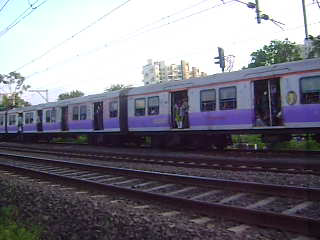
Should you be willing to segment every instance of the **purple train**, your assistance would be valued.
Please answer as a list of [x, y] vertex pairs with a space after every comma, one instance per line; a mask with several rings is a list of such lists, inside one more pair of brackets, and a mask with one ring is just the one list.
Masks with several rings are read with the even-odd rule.
[[158, 147], [180, 146], [207, 147], [214, 145], [218, 148], [223, 148], [231, 143], [231, 134], [262, 134], [264, 141], [269, 142], [290, 140], [292, 134], [311, 133], [316, 140], [320, 142], [320, 58], [279, 64], [270, 66], [212, 75], [207, 77], [178, 81], [174, 81], [70, 99], [0, 112], [0, 136], [4, 139], [19, 139], [23, 141], [30, 141], [49, 140], [54, 137], [73, 137], [86, 134], [91, 143], [98, 144], [120, 145], [127, 144], [141, 144], [147, 137], [153, 146]]

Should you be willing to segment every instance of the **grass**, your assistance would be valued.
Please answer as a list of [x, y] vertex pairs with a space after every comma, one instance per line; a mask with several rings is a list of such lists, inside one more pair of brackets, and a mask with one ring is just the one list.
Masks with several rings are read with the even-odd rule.
[[293, 136], [293, 138], [289, 141], [282, 142], [271, 144], [263, 143], [261, 139], [261, 135], [236, 135], [232, 136], [233, 143], [237, 144], [241, 143], [256, 144], [258, 145], [258, 149], [262, 149], [266, 147], [268, 147], [272, 149], [285, 150], [309, 150], [320, 151], [320, 143], [319, 143], [306, 134], [305, 134], [301, 136]]
[[10, 206], [8, 207], [2, 207], [0, 210], [0, 240], [39, 240], [41, 231], [39, 227], [35, 227], [27, 228], [20, 224], [14, 221], [14, 216], [17, 216], [17, 210], [14, 206]]

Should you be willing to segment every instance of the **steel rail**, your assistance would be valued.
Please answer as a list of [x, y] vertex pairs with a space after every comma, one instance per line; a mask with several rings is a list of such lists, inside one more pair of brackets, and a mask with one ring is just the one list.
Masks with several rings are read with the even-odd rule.
[[224, 189], [242, 191], [261, 194], [270, 194], [280, 196], [305, 199], [310, 200], [320, 200], [320, 188], [313, 188], [297, 187], [281, 185], [264, 184], [251, 182], [237, 181], [193, 176], [189, 176], [176, 174], [164, 173], [130, 169], [103, 166], [94, 164], [73, 162], [53, 159], [28, 156], [14, 154], [0, 153], [0, 157], [7, 157], [20, 160], [37, 161], [53, 164], [63, 165], [64, 166], [75, 167], [79, 169], [96, 171], [106, 173], [111, 173], [126, 176], [138, 176], [146, 179], [163, 181], [164, 182], [173, 182], [183, 184], [190, 184], [203, 187], [223, 188]]
[[35, 177], [35, 175], [55, 180], [63, 180], [69, 183], [76, 184], [82, 187], [87, 187], [102, 190], [106, 190], [123, 194], [123, 193], [148, 200], [154, 200], [173, 205], [182, 208], [191, 209], [208, 216], [217, 216], [232, 220], [239, 221], [248, 224], [274, 228], [282, 230], [295, 232], [301, 234], [311, 236], [320, 236], [320, 222], [314, 219], [303, 217], [254, 210], [214, 203], [209, 203], [196, 200], [192, 200], [153, 193], [135, 190], [122, 187], [99, 183], [93, 181], [74, 178], [46, 172], [34, 170], [17, 166], [11, 166], [0, 163], [1, 167], [7, 170], [15, 169], [17, 171], [24, 174], [30, 174]]
[[[298, 174], [307, 174], [320, 175], [320, 163], [299, 163], [269, 162], [256, 160], [230, 159], [226, 158], [213, 159], [209, 157], [203, 157], [200, 159], [193, 159], [195, 158], [186, 156], [182, 157], [162, 156], [135, 153], [135, 155], [131, 154], [117, 153], [108, 153], [86, 152], [70, 150], [61, 149], [61, 152], [56, 151], [52, 151], [52, 149], [41, 149], [33, 148], [23, 149], [15, 147], [9, 147], [9, 148], [0, 146], [0, 148], [4, 148], [9, 150], [31, 152], [36, 153], [53, 154], [59, 156], [65, 156], [83, 158], [89, 157], [93, 159], [102, 160], [110, 160], [110, 157], [114, 158], [117, 157], [117, 160], [144, 163], [150, 163], [171, 166], [192, 168], [217, 169], [223, 170], [244, 171], [250, 170], [255, 171], [283, 173]], [[134, 160], [130, 159], [134, 157]]]

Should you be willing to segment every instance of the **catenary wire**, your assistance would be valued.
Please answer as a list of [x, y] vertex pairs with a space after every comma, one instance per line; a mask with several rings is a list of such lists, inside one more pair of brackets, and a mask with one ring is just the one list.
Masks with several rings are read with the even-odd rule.
[[[43, 1], [35, 7], [31, 8], [32, 7], [29, 7], [22, 13], [10, 24], [4, 29], [0, 31], [0, 39], [3, 36], [14, 27], [36, 10], [37, 8], [41, 6], [49, 0], [45, 0]], [[38, 2], [37, 0], [36, 2]]]
[[[27, 79], [29, 79], [35, 76], [49, 71], [73, 61], [74, 59], [79, 57], [84, 56], [90, 55], [102, 49], [105, 49], [105, 46], [102, 46], [95, 48], [85, 52], [77, 54], [69, 58], [62, 61], [49, 66], [39, 71], [34, 72], [25, 77]], [[234, 41], [231, 43], [236, 44], [243, 42], [246, 42], [250, 40], [254, 40], [258, 38], [247, 38], [239, 41]], [[303, 28], [304, 28], [304, 25], [300, 25], [302, 26], [299, 26], [284, 30], [287, 31], [285, 32]], [[308, 26], [309, 26], [317, 24], [320, 24], [320, 21], [319, 21], [308, 24]], [[277, 34], [280, 33], [283, 33], [283, 31], [279, 31], [275, 33]]]
[[127, 0], [116, 7], [109, 11], [105, 14], [89, 24], [77, 32], [73, 34], [69, 37], [60, 42], [47, 50], [45, 52], [26, 63], [15, 69], [14, 72], [16, 72], [29, 65], [39, 60], [50, 53], [51, 52], [60, 47], [66, 43], [73, 39], [80, 34], [84, 32], [102, 20], [106, 17], [110, 15], [114, 12], [122, 7], [131, 1], [133, 0]]
[[[0, 12], [4, 9], [10, 0], [7, 0], [2, 6], [0, 9]], [[2, 3], [1, 2], [1, 4], [2, 4]]]
[[[105, 17], [115, 10], [121, 7], [130, 1], [126, 1], [126, 2], [122, 4], [116, 8], [99, 18], [92, 23], [88, 25], [84, 28], [78, 32], [67, 39], [50, 48], [42, 54], [17, 68], [15, 71], [18, 71], [27, 66], [39, 60], [62, 45], [68, 41], [72, 39], [77, 35], [86, 30], [90, 27], [97, 23], [97, 22], [102, 20]], [[158, 23], [175, 15], [180, 14], [205, 2], [210, 0], [203, 0], [199, 2], [183, 9], [175, 12], [172, 14], [161, 18], [138, 29], [129, 34], [122, 38], [127, 38], [128, 35], [130, 36], [135, 34], [140, 31]]]
[[26, 78], [30, 78], [41, 73], [46, 72], [51, 69], [55, 68], [58, 66], [63, 65], [71, 61], [72, 59], [87, 55], [91, 55], [91, 54], [107, 47], [109, 47], [114, 44], [122, 41], [126, 41], [136, 37], [159, 29], [186, 19], [203, 13], [215, 8], [226, 5], [226, 4], [234, 2], [231, 0], [230, 1], [222, 3], [217, 4], [208, 8], [193, 13], [186, 16], [181, 17], [172, 21], [172, 22], [165, 23], [161, 25], [154, 27], [151, 28], [139, 33], [125, 39], [123, 39], [111, 41], [112, 44], [104, 44], [103, 46], [97, 47], [91, 50], [87, 51], [86, 52], [74, 55], [58, 63], [56, 63], [47, 67], [43, 70], [34, 72], [26, 77]]

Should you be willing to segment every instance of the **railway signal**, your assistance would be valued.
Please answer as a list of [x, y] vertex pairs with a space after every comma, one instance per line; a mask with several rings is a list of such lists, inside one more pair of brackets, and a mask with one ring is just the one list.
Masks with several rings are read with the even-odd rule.
[[219, 56], [214, 58], [214, 59], [218, 59], [220, 61], [215, 62], [215, 64], [219, 64], [221, 69], [222, 69], [222, 72], [224, 72], [225, 64], [225, 62], [224, 49], [220, 47], [218, 47], [218, 52]]

